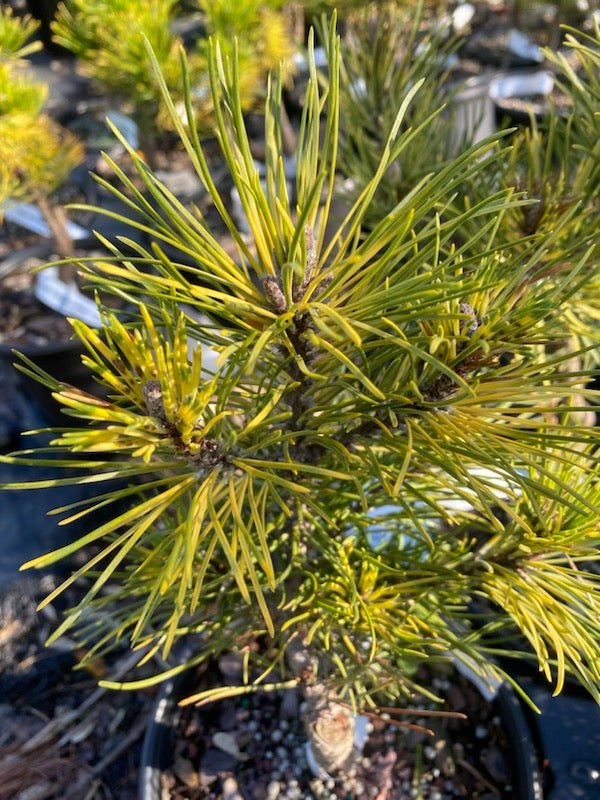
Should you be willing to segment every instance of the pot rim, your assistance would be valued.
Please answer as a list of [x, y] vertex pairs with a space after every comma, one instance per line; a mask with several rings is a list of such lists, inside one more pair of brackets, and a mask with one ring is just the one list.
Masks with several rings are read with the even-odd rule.
[[[168, 767], [172, 735], [179, 720], [180, 710], [176, 702], [181, 685], [190, 675], [190, 669], [162, 682], [154, 704], [152, 714], [142, 745], [138, 791], [138, 800], [162, 800], [162, 772]], [[542, 782], [532, 730], [516, 693], [507, 681], [500, 681], [494, 689], [491, 701], [496, 705], [509, 742], [516, 793], [513, 800], [543, 800]], [[461, 663], [460, 672], [467, 678], [472, 680], [477, 689], [481, 692], [481, 678], [472, 670]], [[454, 659], [453, 666], [457, 669]]]

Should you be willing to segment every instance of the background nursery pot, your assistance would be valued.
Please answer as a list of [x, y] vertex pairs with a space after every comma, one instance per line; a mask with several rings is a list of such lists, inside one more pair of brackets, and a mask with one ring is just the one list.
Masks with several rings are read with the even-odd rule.
[[[263, 750], [273, 755], [273, 779], [266, 787], [258, 782], [250, 796], [237, 782], [226, 761], [234, 762], [225, 751], [212, 767], [206, 754], [210, 747], [214, 754], [216, 737], [208, 734], [188, 734], [189, 726], [184, 726], [191, 751], [197, 757], [183, 758], [183, 737], [179, 728], [182, 715], [190, 712], [177, 704], [196, 688], [197, 672], [191, 669], [163, 682], [155, 701], [150, 723], [144, 738], [140, 765], [139, 800], [161, 800], [167, 790], [170, 796], [180, 796], [172, 783], [176, 779], [183, 789], [198, 790], [198, 797], [213, 797], [222, 792], [227, 795], [228, 783], [236, 785], [236, 798], [263, 797], [314, 797], [315, 785], [302, 786], [310, 773], [303, 756], [297, 754], [298, 748], [284, 738], [292, 734], [275, 734], [259, 728]], [[523, 709], [512, 688], [505, 682], [492, 687], [462, 664], [456, 682], [467, 680], [481, 697], [491, 704], [494, 723], [501, 727], [506, 764], [510, 773], [509, 795], [492, 786], [496, 793], [488, 796], [508, 797], [512, 800], [542, 800], [542, 784], [538, 765], [540, 761], [529, 725]], [[219, 720], [216, 727], [223, 727], [233, 716], [234, 702], [230, 700], [212, 704], [206, 715]], [[324, 796], [367, 798], [373, 785], [382, 790], [384, 779], [380, 768], [373, 772], [382, 783], [365, 784], [365, 792], [360, 794], [342, 789], [342, 779], [335, 784], [340, 793], [336, 796], [331, 786]], [[284, 749], [292, 756], [291, 763], [295, 769], [294, 778], [285, 779]], [[427, 797], [452, 797], [451, 789], [444, 795], [431, 784]], [[483, 724], [474, 719], [472, 723], [476, 736], [484, 737]], [[435, 749], [436, 737], [428, 737], [424, 743], [425, 752]], [[287, 732], [295, 721], [282, 716]], [[258, 760], [251, 755], [246, 764], [253, 766]], [[384, 796], [397, 797], [393, 789]], [[235, 709], [241, 709], [242, 702], [238, 699]], [[411, 768], [417, 772], [417, 758]], [[455, 734], [460, 742], [460, 726]], [[455, 723], [459, 726], [468, 724], [459, 720]], [[432, 779], [430, 771], [423, 781]], [[461, 763], [470, 759], [467, 753]], [[497, 756], [490, 755], [490, 760], [495, 761]], [[477, 772], [477, 767], [473, 764], [471, 769]], [[244, 733], [238, 737], [244, 742]], [[288, 748], [280, 748], [283, 742]]]
[[[98, 394], [98, 384], [93, 380], [90, 370], [82, 364], [81, 357], [85, 349], [79, 341], [70, 338], [70, 332], [65, 322], [64, 327], [69, 338], [52, 340], [52, 326], [45, 328], [43, 323], [46, 316], [51, 319], [55, 316], [60, 323], [60, 315], [49, 307], [44, 310], [44, 304], [32, 296], [31, 303], [39, 305], [42, 316], [39, 326], [39, 336], [33, 337], [31, 342], [24, 340], [11, 341], [9, 332], [5, 337], [5, 341], [0, 342], [0, 367], [3, 373], [11, 376], [11, 381], [25, 402], [34, 402], [42, 419], [48, 424], [64, 424], [64, 417], [51, 395], [51, 391], [44, 385], [14, 367], [20, 360], [15, 352], [21, 353], [37, 367], [50, 374], [60, 382], [71, 385], [93, 394]], [[32, 259], [41, 260], [51, 259], [55, 250], [55, 245], [49, 241], [25, 248], [13, 254], [0, 263], [0, 281], [17, 272]], [[3, 292], [3, 302], [0, 306], [4, 313], [10, 314], [11, 291]], [[74, 307], [64, 308], [67, 316], [75, 314]], [[14, 303], [19, 304], [20, 290], [14, 293]], [[75, 300], [89, 301], [77, 294]], [[41, 341], [47, 333], [48, 341]]]
[[[549, 70], [507, 73], [496, 77], [490, 82], [490, 97], [494, 105], [496, 121], [499, 126], [506, 122], [510, 125], [530, 125], [532, 115], [539, 124], [552, 113], [563, 114], [568, 113], [569, 109], [567, 96], [560, 94], [553, 94], [555, 86], [554, 76]], [[555, 105], [551, 107], [552, 100]]]
[[31, 346], [0, 344], [0, 361], [3, 370], [15, 370], [17, 388], [24, 393], [28, 400], [35, 402], [43, 419], [49, 424], [64, 424], [64, 418], [52, 397], [49, 389], [35, 380], [15, 369], [14, 365], [19, 363], [19, 357], [14, 353], [16, 349], [43, 370], [54, 376], [60, 381], [93, 393], [98, 388], [89, 371], [81, 362], [81, 355], [85, 352], [78, 341], [64, 341], [62, 342], [51, 342], [43, 346]]

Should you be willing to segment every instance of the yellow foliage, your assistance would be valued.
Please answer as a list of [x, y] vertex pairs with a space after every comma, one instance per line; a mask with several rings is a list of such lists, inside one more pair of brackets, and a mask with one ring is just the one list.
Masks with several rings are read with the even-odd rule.
[[48, 194], [60, 186], [71, 170], [83, 160], [84, 152], [82, 144], [70, 133], [65, 131], [56, 123], [45, 115], [32, 116], [27, 114], [18, 113], [0, 116], [0, 187], [10, 187], [12, 196], [25, 199]]
[[33, 20], [30, 15], [19, 17], [14, 16], [11, 7], [1, 7], [0, 12], [0, 60], [18, 60], [40, 49], [42, 45], [40, 41], [27, 42], [39, 26], [37, 21]]
[[[274, 5], [256, 0], [244, 0], [243, 4], [236, 0], [200, 0], [200, 5], [204, 13], [207, 33], [218, 42], [223, 59], [233, 61], [235, 48], [237, 43], [239, 74], [239, 89], [242, 108], [249, 109], [254, 105], [266, 88], [266, 78], [268, 73], [283, 67], [282, 74], [284, 81], [291, 76], [293, 69], [292, 57], [294, 49], [293, 42], [284, 15]], [[198, 45], [198, 57], [195, 63], [195, 77], [201, 88], [197, 92], [200, 120], [206, 120], [212, 112], [212, 102], [208, 85], [208, 41], [202, 40]]]

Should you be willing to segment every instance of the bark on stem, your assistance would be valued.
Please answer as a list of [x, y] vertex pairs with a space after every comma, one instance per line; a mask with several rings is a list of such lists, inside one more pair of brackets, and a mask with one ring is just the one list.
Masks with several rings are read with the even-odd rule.
[[51, 202], [45, 197], [37, 197], [37, 203], [51, 232], [58, 255], [65, 259], [74, 256], [74, 244], [67, 227], [68, 219], [64, 208]]
[[[326, 684], [319, 679], [319, 661], [309, 647], [297, 636], [287, 645], [286, 656], [290, 669], [302, 688], [306, 703], [306, 709], [302, 716], [308, 740], [315, 760], [328, 775], [349, 771], [355, 757], [355, 719], [350, 710], [328, 695]], [[293, 414], [287, 424], [289, 429], [295, 432], [302, 431], [306, 424], [305, 415], [310, 412], [311, 402], [310, 390], [313, 382], [299, 367], [297, 363], [292, 362], [289, 368], [291, 378], [299, 384], [287, 397]], [[305, 335], [311, 323], [307, 314], [301, 314], [296, 317], [294, 327], [287, 333], [296, 353], [309, 367], [313, 354]], [[310, 229], [307, 233], [307, 245], [306, 286], [312, 277], [317, 262]], [[307, 462], [313, 459], [314, 448], [298, 441], [292, 450], [296, 459]], [[265, 285], [265, 291], [272, 304], [281, 314], [286, 308], [279, 308], [282, 298], [275, 291], [275, 286], [280, 286], [274, 278]], [[300, 288], [301, 294], [305, 289], [305, 283]]]
[[299, 680], [303, 687], [306, 703], [306, 709], [302, 716], [306, 732], [315, 759], [328, 775], [334, 775], [339, 772], [348, 772], [355, 757], [355, 720], [348, 708], [328, 696], [325, 685], [316, 679], [318, 662], [307, 647], [296, 638], [288, 645], [287, 652], [288, 663], [292, 672]]

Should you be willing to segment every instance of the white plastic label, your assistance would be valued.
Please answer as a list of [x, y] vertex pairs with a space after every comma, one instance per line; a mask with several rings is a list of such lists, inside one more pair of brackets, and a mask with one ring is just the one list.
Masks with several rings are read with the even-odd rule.
[[[47, 238], [52, 238], [51, 232], [40, 210], [36, 205], [28, 203], [17, 203], [10, 201], [4, 205], [4, 215], [5, 219], [14, 224], [16, 224], [32, 232]], [[91, 237], [89, 231], [76, 223], [69, 221], [67, 223], [67, 230], [72, 239], [75, 241]]]
[[93, 327], [99, 327], [102, 322], [95, 302], [81, 293], [75, 284], [67, 284], [59, 278], [58, 267], [49, 267], [37, 274], [34, 290], [35, 297], [50, 309], [67, 317], [72, 317], [80, 320]]
[[139, 145], [139, 136], [137, 124], [127, 115], [117, 110], [107, 112], [106, 118], [117, 128], [127, 142], [133, 149], [137, 149]]

